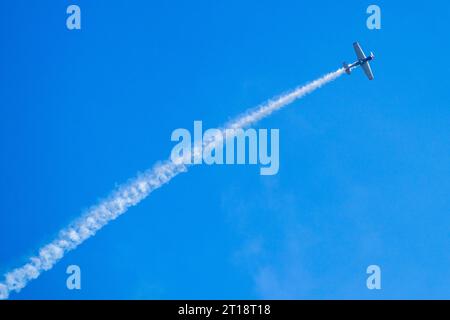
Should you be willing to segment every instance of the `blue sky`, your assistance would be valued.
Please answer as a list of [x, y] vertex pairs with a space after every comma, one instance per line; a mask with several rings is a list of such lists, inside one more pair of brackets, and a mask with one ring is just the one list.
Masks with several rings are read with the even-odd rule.
[[[0, 178], [0, 273], [21, 265], [42, 245], [52, 240], [57, 232], [120, 184], [168, 156], [174, 144], [169, 138], [174, 128], [192, 128], [194, 120], [202, 120], [205, 127], [217, 127], [250, 107], [340, 67], [342, 61], [355, 59], [351, 44], [357, 39], [365, 49], [375, 51], [374, 81], [368, 82], [360, 70], [341, 78], [257, 124], [259, 128], [280, 128], [280, 170], [276, 176], [260, 176], [258, 166], [195, 166], [106, 227], [17, 295], [13, 299], [74, 299], [361, 298], [450, 298], [450, 198], [450, 120], [448, 80], [448, 2], [434, 6], [416, 2], [375, 1], [382, 11], [382, 30], [372, 31], [365, 28], [367, 1], [229, 1], [218, 3], [207, 1], [157, 3], [148, 1], [19, 1], [0, 3]], [[70, 31], [65, 28], [66, 7], [75, 2], [82, 10], [82, 31]], [[70, 263], [79, 265], [82, 272], [82, 290], [67, 291], [65, 270]], [[366, 267], [372, 263], [382, 267], [382, 290], [376, 291], [366, 289]]]

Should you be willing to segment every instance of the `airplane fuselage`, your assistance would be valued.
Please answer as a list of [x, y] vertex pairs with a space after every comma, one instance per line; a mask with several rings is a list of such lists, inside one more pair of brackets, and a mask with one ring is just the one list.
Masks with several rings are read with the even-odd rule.
[[364, 59], [359, 59], [355, 62], [349, 65], [348, 64], [348, 68], [352, 68], [362, 65], [367, 62], [373, 60], [374, 57], [371, 55], [369, 56]]

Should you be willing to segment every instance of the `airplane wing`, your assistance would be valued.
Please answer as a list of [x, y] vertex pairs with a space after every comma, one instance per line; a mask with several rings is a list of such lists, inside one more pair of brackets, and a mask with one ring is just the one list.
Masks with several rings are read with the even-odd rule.
[[353, 46], [356, 54], [359, 60], [360, 59], [365, 59], [366, 57], [360, 46], [358, 42], [354, 42], [356, 43], [353, 43]]
[[373, 80], [374, 78], [372, 71], [370, 67], [369, 62], [365, 62], [365, 63], [360, 66], [363, 68], [363, 69], [365, 73], [369, 80]]

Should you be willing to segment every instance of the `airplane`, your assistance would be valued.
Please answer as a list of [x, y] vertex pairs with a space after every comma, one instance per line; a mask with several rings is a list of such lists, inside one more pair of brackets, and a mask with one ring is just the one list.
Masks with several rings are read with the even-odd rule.
[[353, 43], [353, 47], [357, 56], [358, 59], [359, 60], [349, 65], [345, 62], [343, 64], [346, 73], [350, 75], [351, 74], [351, 70], [359, 66], [361, 66], [369, 80], [373, 80], [374, 78], [369, 62], [370, 61], [372, 61], [375, 57], [372, 51], [368, 57], [366, 57], [358, 42], [354, 42], [356, 43]]

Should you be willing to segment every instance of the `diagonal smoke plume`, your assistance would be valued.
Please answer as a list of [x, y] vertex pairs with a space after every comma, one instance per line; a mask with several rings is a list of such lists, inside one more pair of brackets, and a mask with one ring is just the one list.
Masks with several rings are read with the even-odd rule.
[[[187, 171], [187, 167], [180, 158], [179, 161], [165, 160], [121, 186], [107, 198], [91, 208], [83, 215], [66, 228], [61, 230], [57, 238], [40, 249], [38, 254], [30, 258], [26, 264], [5, 274], [5, 278], [0, 284], [0, 299], [7, 299], [12, 291], [18, 292], [27, 285], [29, 281], [37, 278], [42, 272], [50, 269], [68, 252], [77, 247], [107, 224], [147, 197], [151, 192], [159, 188], [181, 173]], [[344, 73], [344, 69], [339, 69], [281, 96], [267, 102], [245, 113], [229, 123], [225, 127], [231, 129], [242, 129], [255, 123], [296, 100], [334, 80]], [[203, 147], [211, 147], [217, 140], [203, 141]], [[201, 156], [199, 148], [194, 148], [194, 157]]]

